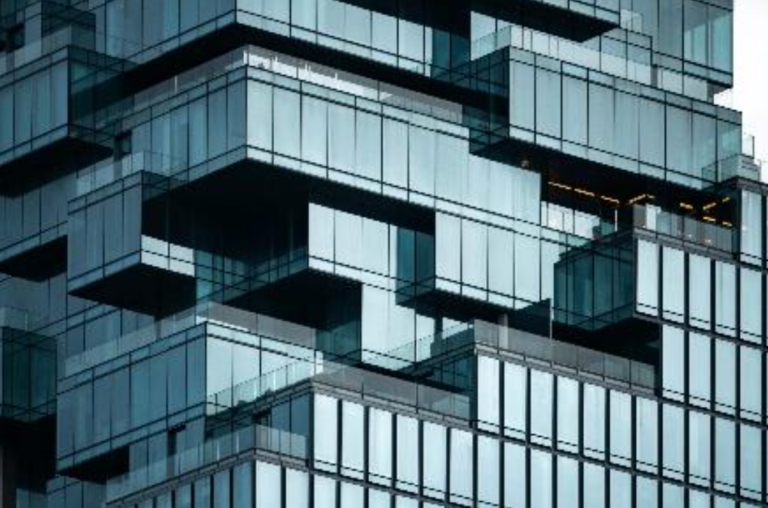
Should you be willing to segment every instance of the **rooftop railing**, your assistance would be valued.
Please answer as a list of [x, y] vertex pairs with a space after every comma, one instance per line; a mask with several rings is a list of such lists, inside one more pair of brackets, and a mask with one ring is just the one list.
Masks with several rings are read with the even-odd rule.
[[125, 497], [179, 476], [251, 450], [261, 450], [295, 459], [303, 460], [307, 459], [307, 438], [302, 435], [291, 433], [275, 428], [258, 425], [253, 425], [207, 440], [200, 444], [165, 459], [160, 460], [116, 478], [108, 481], [106, 487], [106, 497], [109, 502]]
[[656, 370], [653, 365], [644, 363], [577, 345], [482, 321], [474, 321], [474, 339], [476, 343], [505, 352], [519, 355], [524, 358], [546, 363], [555, 368], [563, 368], [580, 374], [626, 385], [653, 390], [656, 386]]
[[126, 177], [139, 172], [145, 172], [167, 177], [186, 167], [186, 162], [168, 155], [149, 151], [142, 151], [130, 154], [118, 160], [108, 159], [99, 162], [81, 171], [78, 175], [76, 187], [76, 198], [98, 190]]
[[418, 410], [436, 413], [455, 418], [466, 420], [470, 418], [470, 404], [469, 397], [414, 381], [402, 379], [342, 363], [331, 361], [321, 357], [299, 360], [283, 367], [209, 396], [207, 400], [207, 414], [212, 416], [241, 405], [257, 401], [262, 396], [300, 383], [309, 381], [337, 389], [351, 391], [359, 395], [377, 398]]
[[694, 218], [683, 216], [662, 210], [658, 207], [650, 206], [635, 205], [632, 212], [633, 218], [633, 226], [666, 236], [727, 252], [733, 252], [735, 248], [734, 230], [723, 226], [698, 220]]

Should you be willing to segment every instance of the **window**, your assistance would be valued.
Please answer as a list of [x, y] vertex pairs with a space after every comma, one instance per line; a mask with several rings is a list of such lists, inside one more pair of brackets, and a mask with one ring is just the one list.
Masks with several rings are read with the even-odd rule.
[[685, 378], [685, 336], [683, 331], [677, 328], [664, 325], [662, 335], [662, 387], [664, 392], [664, 396], [676, 400], [682, 400], [685, 388], [684, 386]]
[[531, 485], [530, 490], [531, 506], [538, 508], [547, 508], [552, 507], [552, 483], [553, 479], [552, 462], [552, 454], [536, 450], [531, 450], [530, 455], [530, 479]]
[[720, 418], [715, 418], [714, 450], [715, 454], [714, 460], [715, 484], [717, 489], [733, 493], [736, 482], [736, 426], [733, 421]]
[[590, 463], [584, 463], [583, 466], [583, 506], [593, 508], [604, 508], [606, 492], [605, 483], [605, 469], [601, 466]]
[[524, 438], [527, 430], [527, 368], [515, 364], [504, 362], [504, 420], [505, 434], [517, 438]]
[[552, 436], [553, 414], [553, 392], [554, 384], [553, 375], [549, 373], [536, 370], [531, 370], [531, 393], [535, 394], [536, 404], [531, 404], [531, 440], [537, 443], [547, 445], [551, 442]]
[[760, 343], [762, 323], [762, 276], [760, 272], [742, 268], [740, 271], [741, 276], [740, 295], [740, 311], [741, 321], [740, 325], [741, 337], [743, 340]]
[[558, 508], [578, 508], [579, 492], [579, 463], [575, 460], [561, 456], [557, 458], [557, 504]]
[[632, 477], [627, 473], [616, 470], [610, 470], [610, 503], [611, 507], [632, 507]]
[[736, 327], [736, 270], [735, 266], [727, 263], [715, 261], [715, 305], [716, 331], [721, 334], [734, 336]]
[[503, 477], [504, 485], [504, 504], [505, 508], [512, 508], [525, 507], [527, 499], [527, 476], [528, 470], [526, 456], [526, 447], [509, 442], [504, 442], [504, 473]]
[[498, 429], [499, 421], [500, 399], [499, 395], [500, 389], [500, 361], [483, 356], [477, 356], [478, 393], [484, 394], [478, 400], [478, 425], [483, 429], [492, 431]]
[[694, 483], [704, 486], [708, 485], [710, 476], [710, 419], [708, 415], [692, 411], [688, 415], [688, 419], [689, 455], [688, 459], [690, 480]]
[[657, 480], [641, 476], [636, 476], [636, 506], [644, 508], [658, 508], [658, 484]]
[[364, 437], [363, 406], [344, 401], [342, 403], [342, 469], [341, 467], [342, 474], [355, 478], [362, 478], [364, 466], [363, 460], [364, 442]]
[[478, 455], [477, 459], [478, 469], [478, 486], [477, 486], [479, 502], [480, 506], [495, 507], [499, 506], [500, 490], [500, 443], [497, 439], [484, 436], [478, 437]]
[[638, 304], [638, 310], [643, 313], [653, 315], [658, 315], [658, 301], [659, 297], [658, 276], [659, 254], [657, 245], [652, 243], [640, 240], [638, 243], [638, 269], [637, 276], [638, 292], [637, 296]]
[[632, 456], [631, 435], [632, 409], [632, 398], [627, 394], [622, 392], [610, 391], [610, 434], [611, 462], [627, 466], [630, 465]]
[[715, 410], [733, 414], [736, 406], [736, 347], [733, 343], [721, 340], [715, 340], [715, 378], [714, 382], [715, 390]]
[[684, 471], [684, 452], [685, 446], [684, 423], [684, 411], [679, 407], [666, 404], [663, 407], [663, 417], [662, 421], [663, 427], [662, 434], [663, 438], [663, 474], [668, 477], [675, 479], [681, 479]]
[[690, 306], [689, 313], [691, 324], [697, 327], [705, 329], [709, 329], [711, 320], [711, 279], [710, 260], [701, 256], [693, 255], [689, 255], [689, 290]]
[[637, 469], [651, 473], [655, 473], [658, 462], [658, 407], [656, 402], [652, 400], [641, 398], [636, 398], [636, 414], [635, 418], [636, 426], [636, 431]]
[[740, 347], [740, 391], [741, 395], [740, 404], [740, 413], [743, 418], [760, 421], [762, 411], [762, 400], [763, 396], [761, 379], [762, 379], [762, 355], [760, 351], [756, 349], [748, 347]]
[[755, 499], [759, 498], [762, 486], [762, 458], [763, 452], [762, 433], [759, 428], [746, 425], [740, 425], [740, 437], [741, 441], [740, 446], [740, 462], [741, 478], [739, 483], [741, 494], [747, 497]]
[[253, 469], [251, 461], [234, 467], [233, 476], [233, 508], [253, 508], [253, 485], [252, 481], [253, 477]]
[[558, 376], [557, 381], [558, 386], [557, 401], [558, 408], [557, 417], [558, 447], [561, 449], [573, 452], [578, 452], [580, 431], [579, 420], [579, 384], [577, 381]]
[[[336, 481], [326, 477], [318, 475], [313, 475], [314, 483], [314, 508], [336, 508], [337, 504], [336, 501], [337, 495], [336, 490], [337, 488]], [[272, 505], [276, 507], [280, 505]], [[259, 506], [258, 508], [263, 508]]]
[[314, 443], [314, 455], [317, 466], [322, 469], [335, 470], [337, 462], [337, 451], [338, 443], [337, 439], [338, 419], [337, 400], [327, 396], [319, 394], [315, 396], [314, 418], [315, 420]]
[[473, 433], [453, 428], [450, 432], [451, 443], [450, 444], [450, 501], [454, 503], [465, 505], [471, 504], [473, 496]]
[[418, 461], [419, 446], [418, 423], [414, 418], [396, 415], [397, 455], [397, 487], [401, 489], [416, 492], [418, 485]]
[[371, 482], [387, 485], [390, 483], [392, 476], [392, 415], [385, 411], [375, 408], [369, 408], [369, 415], [368, 458], [369, 477]]
[[682, 322], [684, 311], [684, 285], [679, 283], [685, 280], [685, 258], [683, 252], [675, 249], [664, 247], [662, 248], [663, 258], [663, 287], [664, 291], [663, 298], [663, 317], [673, 321]]
[[597, 386], [584, 383], [584, 408], [583, 413], [584, 423], [583, 427], [584, 433], [584, 452], [586, 456], [593, 458], [600, 459], [604, 458], [605, 451], [606, 427], [606, 392], [604, 388]]
[[447, 432], [445, 427], [429, 422], [424, 422], [423, 427], [423, 441], [422, 456], [424, 464], [423, 472], [424, 492], [427, 496], [439, 498], [443, 498], [446, 488], [446, 483], [448, 467], [447, 456]]
[[309, 508], [309, 476], [306, 472], [289, 469], [285, 469], [285, 478], [286, 486], [285, 490], [286, 502], [286, 507]]
[[689, 394], [691, 403], [703, 407], [708, 407], [711, 396], [711, 339], [707, 336], [694, 333], [690, 333], [688, 345], [689, 347]]
[[256, 462], [256, 485], [255, 489], [256, 495], [256, 508], [273, 508], [282, 504], [282, 477], [280, 467], [272, 464], [261, 462]]

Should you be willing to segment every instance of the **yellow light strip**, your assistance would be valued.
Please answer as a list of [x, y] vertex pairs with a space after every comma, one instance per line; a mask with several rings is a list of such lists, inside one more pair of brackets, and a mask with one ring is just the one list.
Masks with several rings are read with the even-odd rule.
[[594, 197], [597, 195], [596, 194], [590, 191], [578, 188], [573, 188], [574, 192], [583, 195], [590, 197]]
[[549, 185], [559, 188], [571, 191], [573, 188], [569, 186], [555, 182], [549, 182]]
[[707, 211], [717, 206], [719, 204], [716, 202], [712, 202], [702, 207], [703, 211]]
[[682, 203], [679, 204], [680, 208], [682, 208], [688, 210], [694, 210], [694, 206], [687, 203], [680, 202]]

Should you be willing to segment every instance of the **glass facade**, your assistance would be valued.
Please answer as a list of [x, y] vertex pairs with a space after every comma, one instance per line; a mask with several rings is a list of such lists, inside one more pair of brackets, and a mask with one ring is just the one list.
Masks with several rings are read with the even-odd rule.
[[16, 0], [0, 2], [0, 506], [25, 508], [752, 508], [768, 504], [768, 190], [742, 146], [741, 113], [715, 104], [715, 96], [733, 85], [733, 0], [199, 0]]

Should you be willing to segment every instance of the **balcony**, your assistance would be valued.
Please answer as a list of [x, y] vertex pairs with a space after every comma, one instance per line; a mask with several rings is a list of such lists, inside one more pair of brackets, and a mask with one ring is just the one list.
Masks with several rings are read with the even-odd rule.
[[[686, 98], [628, 79], [590, 68], [599, 63], [587, 55], [568, 53], [575, 60], [584, 57], [586, 61], [565, 65], [560, 59], [563, 46], [558, 46], [538, 48], [523, 36], [521, 40], [481, 58], [479, 79], [500, 92], [489, 113], [479, 113], [475, 120], [480, 126], [473, 131], [473, 153], [496, 160], [541, 171], [552, 180], [574, 187], [587, 187], [626, 202], [642, 191], [659, 192], [658, 180], [663, 180], [671, 195], [696, 196], [722, 180], [734, 163], [728, 161], [741, 152], [741, 116], [738, 112], [703, 101]], [[703, 157], [698, 155], [690, 136], [675, 137], [672, 133], [694, 123], [707, 125], [707, 143], [713, 148]], [[558, 105], [570, 113], [567, 121], [552, 113], [551, 103]], [[627, 89], [636, 90], [637, 94], [625, 93]]]
[[3, 306], [0, 310], [0, 427], [9, 422], [31, 424], [53, 415], [56, 407], [56, 345], [55, 340], [30, 331], [35, 327], [34, 319], [25, 311]]
[[72, 46], [67, 46], [49, 55], [0, 77], [0, 188], [3, 195], [17, 195], [105, 157], [112, 152], [112, 137], [105, 132], [97, 129], [88, 118], [97, 101], [91, 92], [95, 83], [107, 79], [111, 71], [105, 71], [103, 62], [91, 52]]
[[581, 42], [591, 39], [619, 27], [622, 20], [617, 1], [615, 6], [608, 6], [606, 2], [600, 2], [593, 0], [471, 0], [472, 8], [485, 14], [547, 33]]

